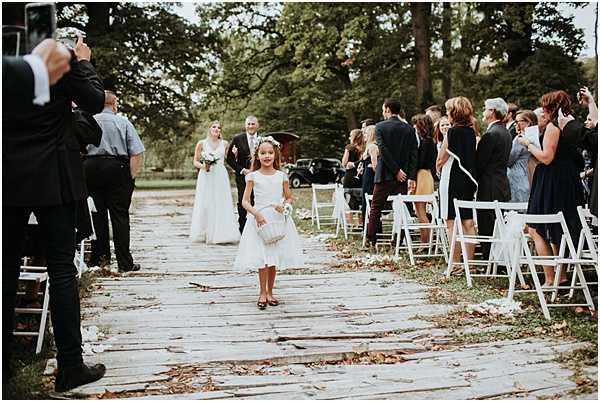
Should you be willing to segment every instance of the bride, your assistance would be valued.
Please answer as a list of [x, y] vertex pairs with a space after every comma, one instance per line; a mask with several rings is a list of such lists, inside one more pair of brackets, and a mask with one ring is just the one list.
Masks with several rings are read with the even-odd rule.
[[219, 121], [214, 121], [209, 128], [207, 138], [198, 142], [195, 149], [193, 165], [199, 169], [191, 224], [190, 239], [194, 242], [205, 242], [209, 244], [228, 243], [234, 243], [239, 241], [240, 236], [234, 214], [233, 203], [228, 173], [224, 164], [224, 159], [226, 154], [227, 142], [221, 139], [221, 126]]

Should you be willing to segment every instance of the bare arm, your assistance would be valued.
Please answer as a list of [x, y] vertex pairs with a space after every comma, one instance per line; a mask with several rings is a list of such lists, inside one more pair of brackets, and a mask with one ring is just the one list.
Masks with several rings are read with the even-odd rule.
[[540, 162], [546, 165], [550, 164], [553, 160], [555, 155], [560, 133], [559, 129], [551, 123], [549, 123], [545, 131], [543, 143], [543, 149], [540, 149], [535, 146], [530, 144], [528, 140], [524, 138], [520, 138], [519, 141], [521, 144], [525, 145], [531, 154], [533, 156]]
[[378, 146], [371, 146], [368, 151], [371, 161], [371, 167], [375, 172], [377, 167], [378, 161], [378, 157], [379, 151], [377, 147]]
[[143, 153], [141, 153], [136, 155], [132, 155], [130, 158], [130, 172], [132, 179], [135, 179], [137, 175], [138, 174], [142, 163], [142, 159]]
[[248, 180], [246, 183], [245, 189], [242, 200], [242, 206], [251, 214], [255, 217], [256, 222], [259, 227], [267, 223], [266, 219], [264, 217], [260, 212], [260, 211], [253, 207], [251, 203], [251, 195], [253, 190], [254, 184], [254, 180]]
[[449, 158], [449, 155], [447, 151], [448, 145], [448, 135], [446, 135], [443, 140], [441, 148], [436, 161], [436, 169], [439, 173], [441, 170], [443, 166]]
[[287, 203], [291, 205], [293, 203], [293, 199], [291, 191], [289, 185], [289, 181], [284, 181], [283, 184], [283, 189], [284, 199], [285, 197], [284, 203]]
[[198, 169], [201, 169], [202, 167], [202, 163], [200, 162], [200, 158], [202, 151], [202, 141], [199, 141], [196, 146], [195, 148], [195, 152], [193, 161], [193, 165]]
[[346, 168], [346, 166], [348, 162], [349, 157], [349, 153], [348, 149], [345, 149], [344, 152], [342, 160], [342, 166]]

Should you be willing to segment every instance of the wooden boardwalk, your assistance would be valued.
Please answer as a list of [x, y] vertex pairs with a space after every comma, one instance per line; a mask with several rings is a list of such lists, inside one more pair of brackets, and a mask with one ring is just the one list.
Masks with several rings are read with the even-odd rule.
[[97, 326], [104, 335], [95, 344], [105, 349], [85, 358], [90, 362], [103, 362], [107, 367], [107, 376], [100, 381], [74, 390], [72, 396], [210, 399], [237, 398], [272, 399], [435, 399], [504, 398], [551, 396], [577, 387], [569, 378], [574, 372], [562, 368], [555, 360], [558, 353], [581, 347], [578, 343], [561, 343], [548, 339], [532, 339], [447, 347], [449, 334], [432, 323], [415, 317], [442, 314], [453, 306], [430, 304], [427, 300], [426, 287], [412, 282], [400, 282], [391, 272], [342, 272], [329, 267], [336, 257], [316, 240], [305, 239], [308, 270], [291, 270], [278, 275], [275, 294], [283, 304], [263, 311], [256, 309], [257, 279], [254, 275], [236, 273], [231, 269], [237, 247], [190, 244], [188, 236], [193, 191], [136, 192], [132, 218], [132, 247], [135, 261], [141, 263], [142, 271], [115, 277], [99, 278], [89, 298], [82, 301], [83, 327]]

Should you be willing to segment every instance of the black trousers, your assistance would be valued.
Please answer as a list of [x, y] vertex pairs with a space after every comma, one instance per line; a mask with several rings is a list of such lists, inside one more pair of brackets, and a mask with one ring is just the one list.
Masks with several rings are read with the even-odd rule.
[[50, 309], [55, 341], [58, 350], [57, 359], [59, 368], [75, 366], [83, 362], [81, 344], [79, 287], [76, 278], [77, 271], [74, 265], [75, 241], [76, 202], [64, 205], [40, 207], [17, 207], [3, 206], [2, 273], [3, 333], [3, 378], [7, 373], [8, 363], [10, 362], [15, 320], [15, 309], [17, 288], [24, 242], [24, 233], [30, 213], [34, 212], [42, 235], [45, 239], [48, 272], [50, 283]]
[[133, 265], [133, 260], [130, 250], [130, 228], [129, 209], [135, 182], [131, 177], [129, 165], [124, 159], [108, 157], [91, 157], [84, 160], [84, 166], [89, 194], [93, 199], [97, 212], [92, 214], [97, 240], [92, 241], [91, 264], [97, 264], [103, 259], [110, 263], [111, 258], [109, 238], [108, 212], [110, 214], [116, 258], [120, 270], [129, 270]]
[[[245, 176], [240, 176], [236, 174], [236, 184], [238, 196], [237, 211], [238, 209], [238, 218], [239, 230], [242, 234], [247, 218], [247, 213], [246, 209], [242, 205], [243, 196], [245, 189], [246, 185]], [[251, 203], [254, 204], [254, 195], [252, 192], [251, 197]]]
[[407, 181], [399, 182], [396, 180], [391, 180], [380, 183], [375, 183], [372, 202], [370, 207], [369, 222], [367, 229], [367, 236], [372, 243], [376, 243], [376, 235], [382, 231], [381, 214], [387, 202], [388, 195], [396, 195], [400, 193], [405, 194], [407, 193]]

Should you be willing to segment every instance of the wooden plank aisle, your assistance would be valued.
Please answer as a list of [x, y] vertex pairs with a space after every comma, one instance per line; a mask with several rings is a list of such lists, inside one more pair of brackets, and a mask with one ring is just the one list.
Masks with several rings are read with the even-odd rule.
[[[255, 275], [235, 272], [232, 267], [237, 247], [191, 244], [187, 237], [193, 199], [192, 191], [136, 192], [132, 218], [132, 248], [135, 260], [143, 265], [140, 272], [98, 279], [90, 297], [82, 302], [83, 327], [97, 326], [104, 335], [94, 346], [100, 345], [105, 349], [85, 359], [106, 364], [108, 374], [102, 380], [73, 390], [73, 395], [97, 397], [108, 391], [119, 397], [181, 398], [192, 399], [252, 398], [267, 399], [345, 398], [364, 399], [457, 399], [525, 395], [547, 396], [577, 387], [569, 378], [573, 374], [554, 361], [557, 353], [583, 346], [576, 343], [560, 344], [550, 339], [534, 339], [471, 345], [461, 348], [432, 351], [431, 346], [447, 339], [449, 334], [431, 323], [414, 317], [442, 314], [453, 306], [429, 304], [425, 286], [410, 282], [401, 282], [390, 272], [339, 272], [328, 267], [336, 257], [315, 239], [304, 239], [309, 271], [291, 270], [278, 275], [276, 294], [283, 304], [260, 311], [256, 309], [257, 283]], [[365, 358], [367, 351], [374, 360]]]

